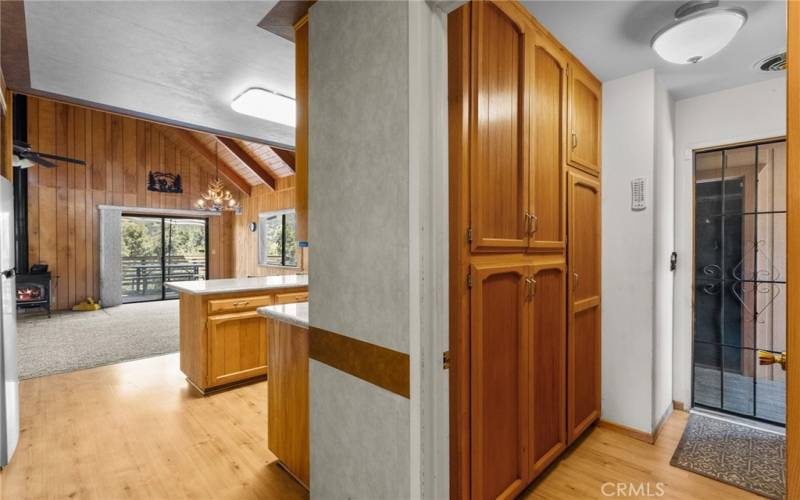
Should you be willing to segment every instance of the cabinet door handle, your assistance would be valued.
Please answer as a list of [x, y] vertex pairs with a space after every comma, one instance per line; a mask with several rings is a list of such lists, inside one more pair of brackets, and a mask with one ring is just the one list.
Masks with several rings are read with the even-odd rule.
[[573, 275], [574, 281], [573, 290], [577, 290], [579, 283], [579, 274], [576, 272], [574, 272]]
[[572, 149], [576, 149], [578, 142], [577, 134], [574, 131], [572, 134]]
[[532, 214], [526, 210], [524, 213], [525, 221], [525, 234], [530, 236], [531, 232], [531, 224], [532, 224], [531, 220]]
[[536, 280], [531, 276], [525, 278], [526, 288], [527, 286], [526, 295], [526, 301], [532, 301], [535, 295], [536, 285]]
[[531, 224], [530, 223], [531, 229], [529, 234], [533, 234], [537, 232], [538, 230], [538, 218], [539, 217], [534, 214], [530, 214]]

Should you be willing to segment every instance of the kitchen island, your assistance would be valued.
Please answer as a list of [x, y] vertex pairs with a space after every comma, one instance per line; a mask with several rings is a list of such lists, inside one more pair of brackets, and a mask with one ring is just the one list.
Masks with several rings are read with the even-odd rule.
[[309, 400], [309, 357], [308, 302], [260, 307], [257, 312], [267, 318], [269, 342], [268, 361], [270, 372], [268, 383], [268, 419], [267, 424], [268, 448], [279, 458], [279, 464], [308, 489], [310, 473]]
[[256, 311], [258, 307], [276, 304], [283, 304], [307, 301], [308, 275], [287, 275], [278, 276], [173, 282], [165, 283], [166, 287], [179, 292], [180, 308], [180, 366], [189, 383], [202, 394], [240, 384], [266, 378], [268, 365], [268, 324]]

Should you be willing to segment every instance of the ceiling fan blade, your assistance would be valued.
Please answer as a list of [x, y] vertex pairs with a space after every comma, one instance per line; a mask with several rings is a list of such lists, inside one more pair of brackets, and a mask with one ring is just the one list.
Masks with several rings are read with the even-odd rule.
[[49, 168], [54, 168], [58, 165], [43, 158], [42, 158], [35, 154], [29, 154], [24, 157], [42, 166]]
[[31, 154], [34, 154], [40, 157], [65, 162], [83, 165], [86, 165], [86, 162], [83, 160], [77, 159], [56, 155], [45, 153], [35, 152], [31, 152]]

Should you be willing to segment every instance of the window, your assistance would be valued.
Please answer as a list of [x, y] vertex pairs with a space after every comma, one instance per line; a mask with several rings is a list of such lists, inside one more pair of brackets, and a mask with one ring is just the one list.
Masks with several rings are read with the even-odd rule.
[[296, 215], [294, 209], [274, 212], [263, 213], [259, 214], [259, 264], [263, 266], [274, 266], [297, 267]]

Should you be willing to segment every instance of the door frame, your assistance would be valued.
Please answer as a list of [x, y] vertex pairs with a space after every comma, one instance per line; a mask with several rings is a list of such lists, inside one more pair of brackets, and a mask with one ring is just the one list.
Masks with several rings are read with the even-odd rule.
[[[757, 147], [787, 142], [785, 135], [752, 140], [740, 141], [692, 149], [691, 170], [691, 203], [690, 212], [691, 216], [690, 241], [692, 250], [690, 258], [690, 263], [686, 268], [690, 274], [691, 290], [691, 326], [689, 344], [689, 354], [690, 370], [688, 379], [689, 383], [689, 397], [686, 408], [701, 408], [719, 412], [750, 420], [764, 422], [778, 426], [782, 424], [756, 416], [757, 410], [757, 404], [754, 398], [754, 416], [724, 409], [724, 379], [722, 385], [720, 408], [701, 403], [695, 404], [695, 369], [696, 303], [695, 297], [696, 291], [696, 243], [697, 239], [696, 210], [697, 197], [696, 192], [697, 184], [704, 182], [724, 182], [730, 178], [712, 179], [698, 181], [696, 167], [698, 154], [718, 152], [722, 153], [744, 147]], [[723, 363], [724, 354], [720, 353], [720, 364]], [[724, 371], [724, 366], [720, 365], [721, 375]]]
[[[789, 1], [787, 19], [788, 23], [787, 44], [787, 215], [787, 283], [800, 283], [800, 212], [800, 163], [800, 65], [800, 5], [795, 1]], [[787, 363], [787, 465], [786, 470], [787, 498], [800, 498], [800, 366], [796, 361]], [[800, 355], [800, 294], [787, 284], [787, 352], [792, 352], [795, 356]]]

